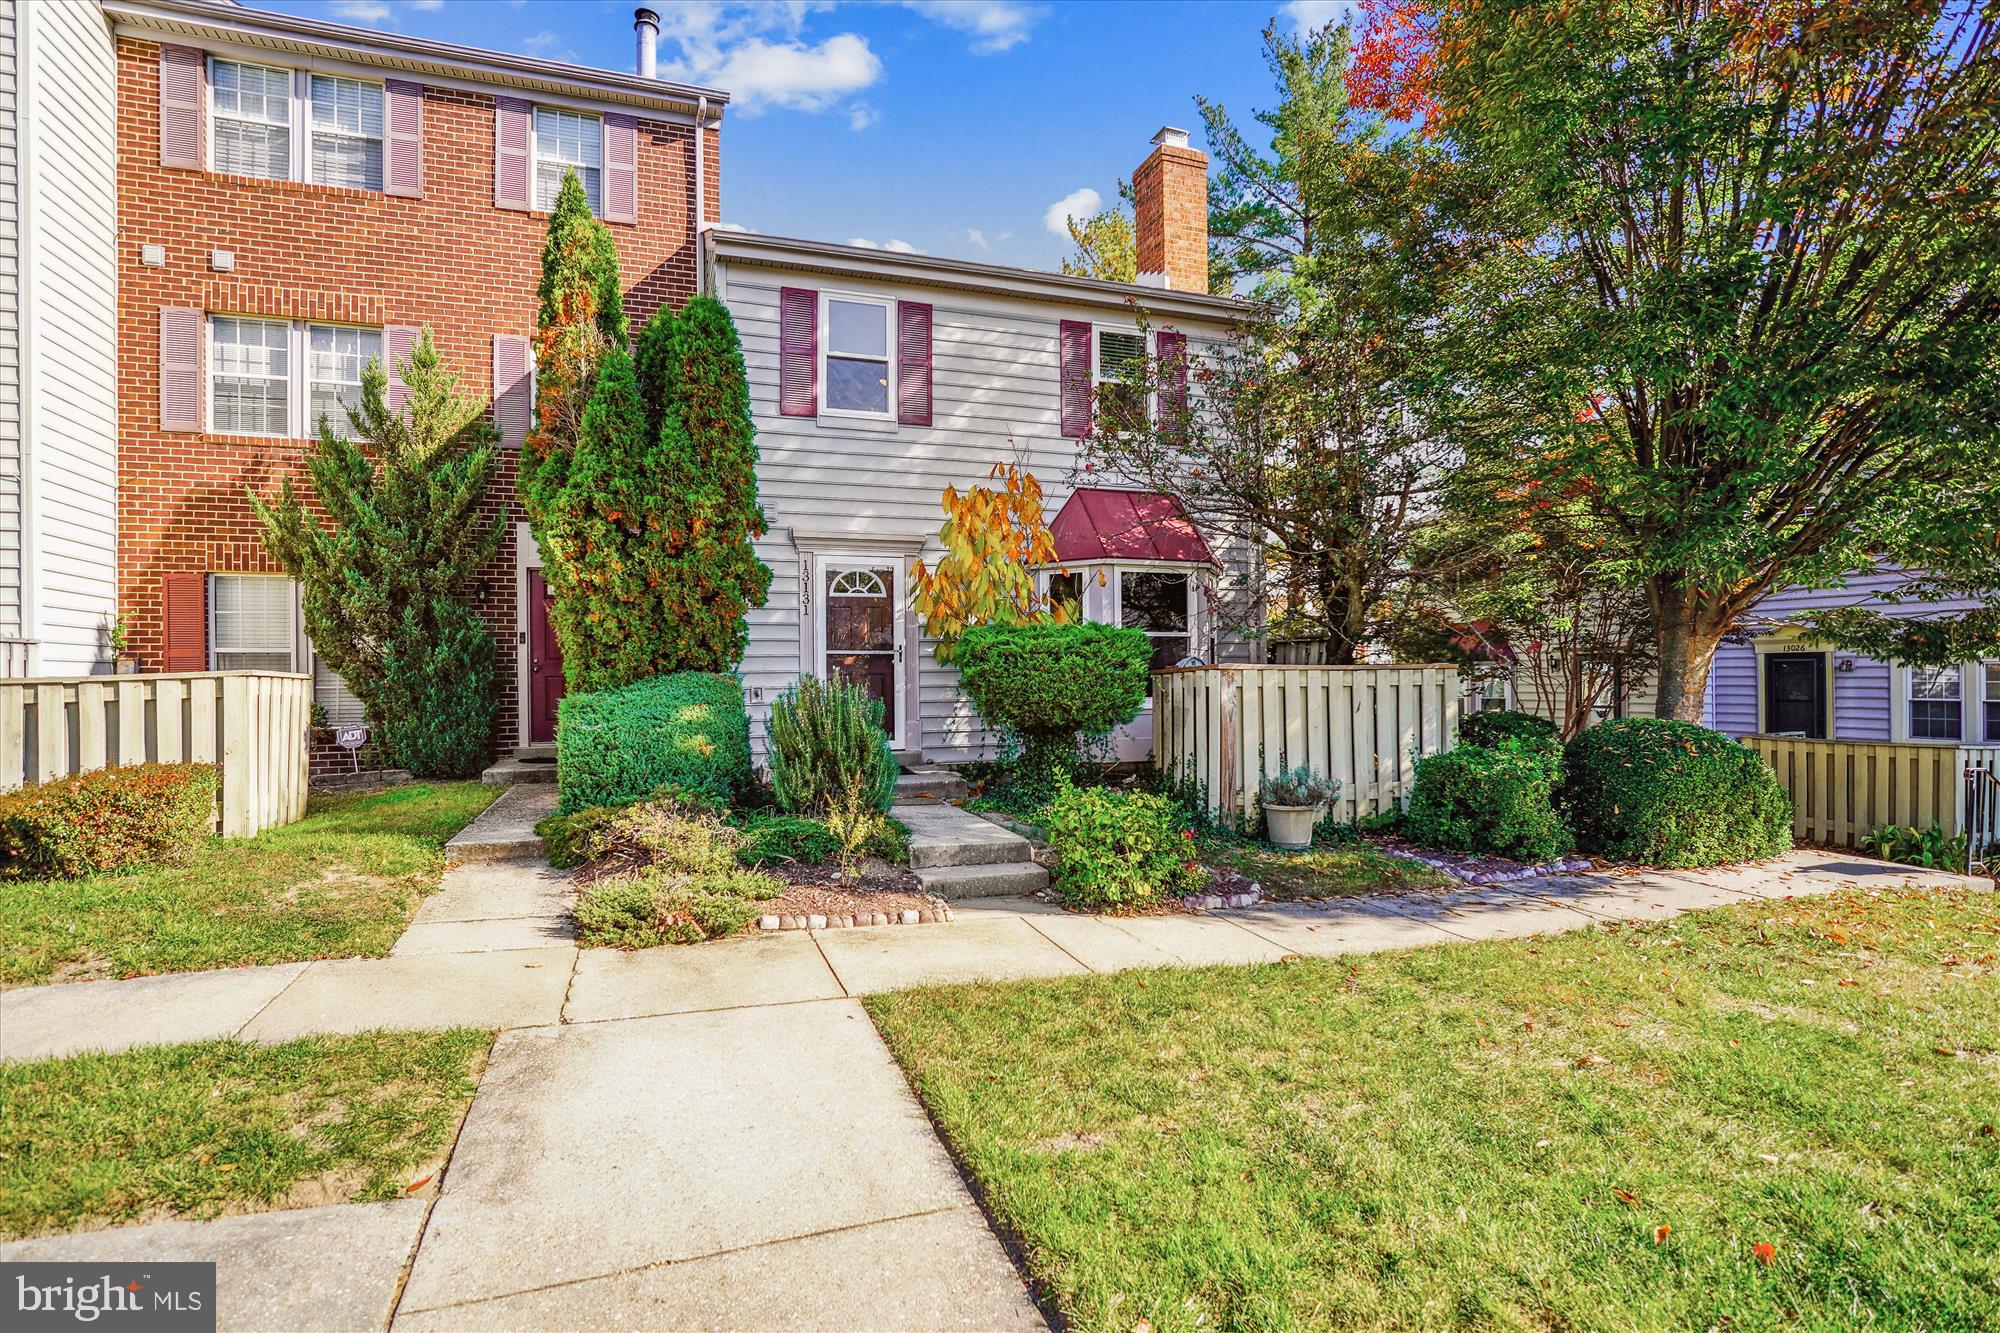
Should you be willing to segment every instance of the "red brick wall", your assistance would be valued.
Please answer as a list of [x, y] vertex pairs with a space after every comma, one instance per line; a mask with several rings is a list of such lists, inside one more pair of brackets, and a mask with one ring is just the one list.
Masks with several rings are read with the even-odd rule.
[[1133, 174], [1136, 269], [1141, 273], [1165, 273], [1171, 290], [1208, 293], [1207, 155], [1191, 148], [1159, 145]]
[[[273, 491], [283, 475], [302, 483], [301, 442], [158, 430], [159, 308], [182, 305], [229, 313], [429, 327], [464, 391], [484, 396], [491, 392], [491, 338], [496, 333], [532, 333], [545, 217], [493, 207], [493, 104], [485, 94], [427, 88], [424, 111], [424, 199], [391, 198], [385, 194], [163, 168], [158, 157], [158, 45], [119, 38], [119, 594], [132, 648], [145, 669], [159, 669], [162, 649], [161, 574], [173, 571], [277, 573], [262, 548], [245, 490]], [[678, 304], [695, 289], [697, 257], [691, 227], [693, 140], [691, 127], [641, 119], [639, 137], [639, 224], [613, 225], [634, 326], [667, 300]], [[499, 641], [501, 746], [517, 743], [516, 586], [514, 458], [507, 454], [489, 502], [510, 515], [509, 536], [480, 581], [477, 604]], [[718, 215], [719, 132], [708, 131], [706, 215]], [[234, 252], [234, 271], [218, 274], [209, 267], [213, 248]], [[165, 246], [164, 268], [139, 263], [144, 244]]]

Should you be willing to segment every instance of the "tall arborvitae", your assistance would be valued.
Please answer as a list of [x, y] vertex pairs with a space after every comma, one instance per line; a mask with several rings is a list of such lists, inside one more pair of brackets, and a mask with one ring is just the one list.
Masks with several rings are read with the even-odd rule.
[[400, 413], [388, 409], [386, 372], [373, 360], [362, 374], [362, 401], [341, 432], [324, 418], [303, 459], [326, 523], [307, 508], [287, 478], [274, 500], [250, 493], [268, 553], [300, 584], [304, 624], [316, 652], [354, 692], [393, 762], [422, 776], [460, 776], [479, 771], [489, 757], [495, 718], [493, 637], [467, 603], [469, 586], [503, 540], [504, 515], [482, 510], [497, 458], [484, 403], [457, 393], [457, 376], [443, 365], [426, 329], [402, 372], [408, 402]]

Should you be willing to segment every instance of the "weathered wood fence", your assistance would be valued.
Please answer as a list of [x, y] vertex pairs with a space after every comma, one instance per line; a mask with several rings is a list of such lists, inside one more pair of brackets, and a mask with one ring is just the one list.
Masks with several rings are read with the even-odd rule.
[[1935, 818], [1949, 837], [1967, 829], [1967, 768], [2000, 769], [2000, 746], [1960, 746], [1948, 744], [1878, 742], [1753, 735], [1743, 741], [1768, 761], [1795, 805], [1794, 836], [1797, 840], [1859, 849], [1861, 837], [1883, 824], [1925, 826]]
[[219, 828], [223, 836], [244, 836], [298, 819], [305, 813], [311, 681], [305, 674], [246, 672], [31, 678], [0, 681], [0, 791], [100, 768], [148, 762], [198, 762], [220, 764]]
[[1260, 778], [1303, 765], [1319, 776], [1339, 779], [1342, 793], [1331, 813], [1342, 819], [1380, 812], [1404, 801], [1411, 787], [1416, 756], [1446, 750], [1455, 741], [1462, 704], [1458, 671], [1447, 665], [1342, 667], [1265, 665], [1176, 668], [1155, 673], [1153, 754], [1156, 768], [1203, 786], [1212, 810], [1246, 818], [1254, 807]]

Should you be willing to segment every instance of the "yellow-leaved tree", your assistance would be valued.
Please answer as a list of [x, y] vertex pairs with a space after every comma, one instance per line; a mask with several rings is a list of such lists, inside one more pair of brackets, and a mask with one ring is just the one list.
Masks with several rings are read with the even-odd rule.
[[918, 560], [912, 575], [914, 602], [926, 635], [937, 640], [936, 658], [949, 663], [959, 636], [970, 626], [992, 624], [1063, 623], [1073, 618], [1071, 607], [1055, 603], [1037, 591], [1036, 568], [1056, 563], [1054, 539], [1043, 518], [1042, 489], [1033, 475], [1012, 463], [996, 463], [988, 476], [1002, 486], [974, 485], [962, 494], [948, 485], [941, 499], [947, 517], [940, 534], [945, 551], [933, 570]]

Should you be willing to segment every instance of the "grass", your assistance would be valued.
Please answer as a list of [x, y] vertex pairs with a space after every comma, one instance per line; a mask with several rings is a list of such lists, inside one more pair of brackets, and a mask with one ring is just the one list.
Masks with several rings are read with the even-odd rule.
[[367, 793], [314, 796], [304, 820], [245, 839], [215, 840], [183, 864], [59, 881], [11, 884], [0, 890], [0, 987], [336, 957], [384, 955], [407, 924], [422, 896], [436, 888], [443, 869], [442, 844], [494, 800], [502, 788], [478, 783], [418, 783]]
[[1307, 900], [1367, 893], [1447, 889], [1455, 883], [1441, 871], [1409, 859], [1391, 856], [1363, 842], [1319, 843], [1306, 852], [1281, 851], [1261, 843], [1214, 838], [1204, 847], [1204, 859], [1212, 866], [1235, 871], [1259, 883], [1270, 897], [1282, 900]]
[[1064, 981], [942, 988], [869, 998], [869, 1010], [995, 1213], [1020, 1239], [1040, 1285], [1077, 1329], [1538, 1328], [2000, 1327], [2000, 903], [1988, 895], [1849, 895], [1717, 909], [1657, 925], [1231, 970], [1151, 971]]
[[427, 1034], [375, 1033], [259, 1046], [224, 1040], [0, 1066], [0, 1235], [16, 1237], [175, 1217], [203, 1218], [268, 1208], [395, 1198], [438, 1168], [469, 1102], [493, 1034], [460, 1030]]

